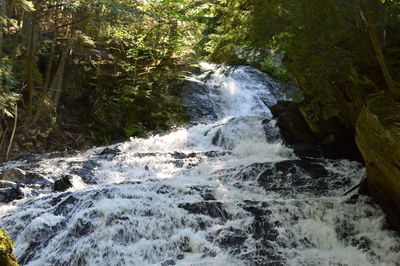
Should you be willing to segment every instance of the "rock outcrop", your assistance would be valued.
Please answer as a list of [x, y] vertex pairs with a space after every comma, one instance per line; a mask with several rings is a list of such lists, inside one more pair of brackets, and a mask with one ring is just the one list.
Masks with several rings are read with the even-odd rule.
[[14, 246], [12, 240], [4, 230], [0, 228], [0, 265], [3, 266], [18, 266], [18, 263], [16, 258], [14, 254], [13, 253]]
[[357, 122], [356, 138], [358, 146], [365, 160], [367, 171], [367, 177], [369, 194], [380, 204], [387, 215], [390, 225], [395, 229], [400, 231], [400, 103], [394, 101], [390, 95], [378, 94], [371, 97], [366, 106], [362, 111]]
[[309, 157], [320, 158], [322, 157], [336, 159], [342, 159], [344, 158], [354, 160], [361, 161], [362, 159], [357, 148], [354, 136], [354, 132], [343, 125], [336, 119], [332, 119], [328, 121], [320, 121], [317, 123], [308, 118], [306, 113], [302, 109], [300, 104], [288, 101], [280, 101], [270, 109], [277, 122], [282, 137], [286, 145], [292, 148], [298, 157], [302, 158]]

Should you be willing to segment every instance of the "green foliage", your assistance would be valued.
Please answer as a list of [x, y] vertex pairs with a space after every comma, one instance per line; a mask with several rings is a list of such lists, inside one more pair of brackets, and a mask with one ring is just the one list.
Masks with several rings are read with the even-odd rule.
[[[383, 78], [369, 34], [360, 12], [365, 12], [373, 24], [380, 30], [381, 36], [386, 36], [381, 41], [384, 46], [385, 55], [392, 72], [399, 73], [400, 65], [399, 49], [400, 37], [400, 5], [398, 1], [372, 1], [348, 0], [333, 1], [251, 0], [217, 0], [214, 5], [212, 15], [207, 21], [207, 26], [204, 32], [208, 34], [201, 42], [206, 44], [203, 51], [207, 53], [211, 59], [218, 61], [230, 61], [235, 58], [237, 47], [252, 49], [266, 49], [285, 55], [282, 66], [269, 56], [263, 58], [259, 67], [264, 71], [269, 72], [282, 79], [289, 79], [297, 84], [303, 91], [305, 103], [314, 120], [325, 120], [335, 116], [340, 116], [345, 105], [343, 101], [357, 101], [378, 87], [383, 88], [387, 86], [382, 83]], [[354, 93], [354, 89], [360, 89], [364, 90]]]
[[0, 59], [0, 116], [4, 116], [13, 117], [13, 110], [15, 105], [19, 98], [18, 94], [11, 91], [12, 88], [16, 85], [16, 81], [12, 69], [12, 63], [10, 59], [6, 57]]
[[278, 62], [272, 58], [271, 57], [267, 57], [263, 59], [260, 65], [260, 69], [265, 72], [273, 74], [276, 77], [281, 80], [289, 80], [289, 75], [287, 69]]

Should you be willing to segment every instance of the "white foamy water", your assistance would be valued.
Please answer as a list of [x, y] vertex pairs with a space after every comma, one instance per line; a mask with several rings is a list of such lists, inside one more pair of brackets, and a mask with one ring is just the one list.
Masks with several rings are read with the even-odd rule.
[[359, 163], [342, 160], [322, 160], [306, 161], [306, 165], [319, 166], [321, 176], [310, 174], [294, 163], [284, 161], [297, 159], [292, 151], [283, 145], [273, 121], [264, 121], [271, 118], [269, 107], [285, 94], [272, 78], [249, 67], [241, 67], [231, 70], [211, 64], [202, 64], [204, 74], [190, 78], [194, 85], [187, 104], [199, 108], [192, 110], [194, 123], [191, 127], [179, 129], [164, 135], [157, 135], [144, 139], [136, 138], [110, 147], [121, 151], [117, 154], [98, 154], [105, 148], [96, 148], [77, 154], [58, 157], [46, 156], [36, 162], [20, 161], [11, 163], [2, 168], [25, 167], [55, 180], [66, 173], [73, 176], [73, 187], [63, 193], [54, 193], [49, 190], [25, 190], [29, 195], [23, 199], [0, 206], [0, 226], [8, 230], [15, 241], [15, 252], [22, 265], [198, 265], [400, 265], [400, 238], [384, 228], [384, 213], [366, 197], [361, 196], [357, 199], [343, 196], [344, 192], [359, 182], [365, 171]]

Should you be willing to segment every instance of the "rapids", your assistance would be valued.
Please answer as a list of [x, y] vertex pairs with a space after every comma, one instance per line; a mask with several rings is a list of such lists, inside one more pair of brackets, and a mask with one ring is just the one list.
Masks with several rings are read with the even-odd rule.
[[269, 108], [279, 99], [292, 97], [293, 89], [284, 90], [281, 84], [271, 77], [252, 68], [243, 66], [233, 69], [204, 63], [202, 73], [188, 78], [189, 87], [184, 100], [193, 119], [190, 126], [144, 139], [135, 138], [109, 147], [114, 153], [102, 153], [105, 147], [97, 147], [85, 152], [50, 154], [8, 163], [1, 166], [1, 171], [16, 167], [36, 172], [53, 181], [66, 174], [72, 175], [73, 187], [64, 192], [54, 192], [49, 188], [23, 188], [24, 198], [0, 206], [0, 226], [6, 229], [15, 241], [15, 252], [21, 264], [30, 266], [61, 265], [310, 265], [400, 265], [400, 238], [385, 228], [385, 215], [368, 197], [357, 195], [342, 196], [347, 190], [357, 184], [366, 172], [360, 163], [343, 160], [312, 159], [300, 160], [283, 144], [273, 120]]

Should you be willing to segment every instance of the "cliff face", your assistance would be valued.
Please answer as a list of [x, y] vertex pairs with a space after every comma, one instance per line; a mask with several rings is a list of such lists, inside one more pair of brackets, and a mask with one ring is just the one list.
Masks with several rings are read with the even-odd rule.
[[0, 265], [5, 266], [18, 266], [18, 263], [13, 253], [14, 246], [12, 240], [4, 230], [0, 228]]
[[367, 177], [369, 193], [382, 207], [386, 213], [390, 224], [395, 229], [400, 231], [400, 103], [394, 101], [390, 95], [381, 94], [377, 94], [370, 97], [367, 104], [361, 112], [356, 125], [356, 136], [357, 144], [365, 160], [368, 175]]

